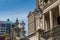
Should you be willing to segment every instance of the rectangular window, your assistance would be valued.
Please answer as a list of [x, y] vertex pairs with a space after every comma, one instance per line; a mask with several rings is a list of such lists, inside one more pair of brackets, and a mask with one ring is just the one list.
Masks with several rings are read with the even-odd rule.
[[1, 24], [1, 27], [5, 27], [5, 24]]
[[3, 32], [7, 32], [5, 31], [0, 31]]
[[4, 28], [1, 28], [1, 30], [6, 30], [5, 26]]

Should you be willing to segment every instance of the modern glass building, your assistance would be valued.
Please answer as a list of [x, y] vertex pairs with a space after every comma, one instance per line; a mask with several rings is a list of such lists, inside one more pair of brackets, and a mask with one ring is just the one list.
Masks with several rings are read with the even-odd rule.
[[10, 19], [7, 19], [7, 21], [0, 21], [0, 35], [5, 34], [3, 33], [10, 34], [11, 32], [11, 28], [12, 28], [16, 25], [12, 22], [8, 20]]

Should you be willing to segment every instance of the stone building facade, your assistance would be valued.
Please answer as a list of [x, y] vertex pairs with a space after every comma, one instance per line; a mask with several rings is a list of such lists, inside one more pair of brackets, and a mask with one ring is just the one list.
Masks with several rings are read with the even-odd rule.
[[33, 12], [29, 12], [28, 19], [28, 32], [29, 40], [59, 40], [60, 38], [60, 0], [36, 0], [36, 7], [34, 11]]

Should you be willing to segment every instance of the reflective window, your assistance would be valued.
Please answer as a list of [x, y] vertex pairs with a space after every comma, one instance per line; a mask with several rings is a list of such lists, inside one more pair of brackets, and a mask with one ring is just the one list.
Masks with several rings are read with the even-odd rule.
[[5, 27], [5, 24], [1, 24], [1, 27]]
[[2, 31], [0, 32], [4, 32], [6, 31]]
[[6, 30], [6, 28], [1, 28], [1, 30]]

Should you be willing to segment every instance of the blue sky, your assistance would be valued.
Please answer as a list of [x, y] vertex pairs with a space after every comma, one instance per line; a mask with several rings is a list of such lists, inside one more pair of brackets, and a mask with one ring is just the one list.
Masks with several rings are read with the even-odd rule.
[[1, 20], [5, 21], [9, 18], [12, 22], [16, 22], [15, 21], [18, 16], [19, 22], [21, 22], [23, 20], [26, 24], [26, 30], [27, 28], [27, 16], [29, 12], [35, 9], [36, 5], [35, 4], [35, 0], [0, 0], [0, 22]]

